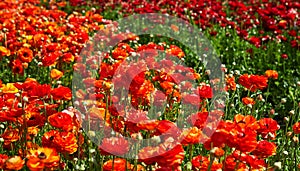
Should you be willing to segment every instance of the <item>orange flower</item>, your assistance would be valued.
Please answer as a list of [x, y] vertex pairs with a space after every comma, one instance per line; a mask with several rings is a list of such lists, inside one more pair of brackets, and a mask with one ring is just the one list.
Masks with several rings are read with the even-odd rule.
[[247, 97], [246, 97], [242, 98], [242, 100], [243, 104], [247, 105], [251, 104], [249, 105], [254, 105], [255, 104], [255, 100], [253, 98]]
[[31, 62], [33, 58], [33, 54], [32, 50], [28, 49], [30, 48], [25, 48], [23, 47], [19, 49], [17, 53], [18, 53], [18, 58], [23, 62], [27, 62], [27, 63]]
[[300, 134], [300, 122], [298, 122], [294, 124], [293, 127], [293, 132], [296, 134]]
[[28, 127], [28, 132], [27, 133], [29, 137], [32, 136], [33, 137], [37, 136], [38, 132], [39, 132], [39, 128], [35, 127]]
[[13, 157], [12, 157], [6, 160], [5, 167], [6, 169], [13, 170], [21, 170], [23, 167], [25, 163], [25, 161], [19, 156], [15, 156]]
[[243, 127], [247, 127], [252, 129], [255, 130], [259, 129], [259, 126], [254, 117], [250, 115], [246, 115], [246, 116], [239, 114], [238, 114], [234, 116], [234, 122], [239, 126], [243, 128]]
[[[103, 166], [103, 171], [110, 171], [114, 170], [119, 171], [126, 171], [126, 164], [128, 169], [132, 167], [131, 164], [124, 159], [120, 158], [116, 158], [116, 160], [115, 158], [113, 162], [113, 160], [109, 160], [104, 163]], [[114, 165], [114, 166], [111, 165], [115, 164]]]
[[45, 133], [42, 138], [42, 145], [45, 147], [54, 148], [59, 152], [72, 154], [77, 151], [78, 146], [76, 137], [73, 133], [69, 132], [60, 132], [55, 130], [51, 130], [51, 131]]
[[4, 140], [4, 145], [9, 145], [10, 143], [18, 141], [20, 138], [19, 133], [20, 135], [19, 129], [16, 128], [14, 129], [10, 127], [8, 128], [7, 128], [1, 136]]
[[214, 156], [219, 157], [223, 156], [225, 152], [222, 148], [216, 147], [214, 147], [211, 151], [211, 152]]
[[[191, 162], [192, 162], [193, 171], [194, 170], [207, 171], [208, 169], [209, 164], [210, 166], [210, 162], [208, 158], [208, 157], [203, 156], [199, 155], [194, 157], [193, 158]], [[216, 161], [212, 161], [212, 163], [211, 170], [213, 171], [220, 170], [222, 169], [222, 165], [223, 164], [219, 163], [215, 160]]]
[[171, 28], [174, 32], [178, 32], [179, 31], [179, 27], [173, 24], [171, 24]]
[[278, 72], [274, 70], [268, 70], [265, 72], [265, 76], [268, 78], [278, 79]]
[[2, 46], [0, 46], [0, 57], [5, 56], [9, 56], [10, 54], [10, 50]]
[[224, 171], [225, 170], [228, 171], [232, 171], [236, 170], [240, 171], [247, 170], [246, 168], [247, 168], [246, 164], [242, 163], [244, 162], [239, 162], [238, 159], [236, 159], [233, 155], [229, 155], [229, 157], [228, 155], [224, 161], [223, 159], [223, 164], [225, 167]]
[[235, 91], [236, 90], [236, 86], [235, 77], [226, 77], [226, 90], [230, 90]]
[[183, 145], [196, 144], [200, 142], [202, 137], [202, 131], [196, 127], [192, 127], [192, 128], [184, 130], [181, 135], [182, 136], [180, 136], [182, 140], [181, 144]]
[[171, 55], [178, 56], [176, 57], [181, 58], [185, 56], [185, 54], [181, 48], [175, 45], [170, 45], [170, 48], [168, 49], [166, 49], [166, 53], [170, 54]]
[[53, 169], [53, 168], [58, 166], [59, 164], [60, 158], [58, 154], [55, 149], [51, 148], [43, 148], [41, 147], [37, 149], [33, 149], [29, 150], [29, 152], [26, 158], [28, 159], [26, 166], [32, 171], [41, 171], [45, 168], [49, 169]]
[[56, 69], [52, 69], [50, 73], [50, 77], [53, 79], [57, 80], [61, 78], [63, 76], [63, 72], [60, 71]]

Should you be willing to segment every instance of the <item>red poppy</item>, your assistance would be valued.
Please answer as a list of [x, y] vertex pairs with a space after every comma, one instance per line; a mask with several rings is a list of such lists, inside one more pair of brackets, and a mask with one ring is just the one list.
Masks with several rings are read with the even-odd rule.
[[187, 122], [194, 126], [199, 127], [197, 128], [202, 129], [205, 125], [205, 124], [207, 121], [209, 114], [209, 112], [198, 112], [198, 113], [190, 115], [187, 119]]
[[102, 141], [101, 145], [99, 147], [101, 154], [106, 155], [113, 155], [120, 156], [126, 154], [129, 150], [129, 143], [125, 138], [119, 137], [113, 137], [109, 138], [104, 138]]
[[59, 152], [65, 153], [72, 154], [76, 152], [78, 147], [77, 140], [75, 134], [74, 134], [70, 132], [60, 132], [55, 130], [51, 130], [51, 131], [45, 133], [42, 138], [42, 143], [44, 147], [54, 148]]
[[18, 52], [18, 58], [23, 62], [27, 62], [27, 63], [31, 62], [33, 58], [33, 54], [32, 50], [31, 50], [28, 48], [23, 48], [23, 47], [19, 49]]
[[171, 137], [176, 138], [174, 139], [178, 138], [178, 137], [181, 133], [180, 129], [172, 122], [168, 120], [161, 120], [158, 124], [154, 132], [154, 135], [161, 135], [166, 138]]
[[58, 52], [50, 52], [52, 53], [47, 53], [42, 59], [43, 66], [49, 66], [54, 65], [56, 61], [60, 55], [60, 53]]
[[15, 59], [17, 60], [12, 61], [12, 69], [13, 73], [22, 75], [23, 73], [24, 75], [24, 69], [22, 63], [19, 59]]
[[244, 128], [237, 126], [236, 128], [230, 131], [230, 136], [228, 139], [228, 146], [234, 148], [243, 152], [249, 152], [254, 151], [257, 145], [257, 138], [256, 140], [257, 135], [256, 131], [249, 128], [248, 127]]
[[9, 158], [8, 156], [4, 154], [0, 154], [0, 169], [4, 169], [6, 160]]
[[41, 84], [43, 85], [38, 84], [37, 85], [33, 85], [31, 89], [32, 90], [29, 90], [28, 94], [32, 97], [42, 98], [46, 98], [50, 95], [51, 87], [49, 84]]
[[[34, 111], [26, 111], [26, 118], [27, 126], [31, 127], [32, 126], [37, 126], [41, 128], [43, 126], [44, 126], [46, 118], [45, 118], [44, 114], [33, 110]], [[19, 122], [22, 124], [23, 122], [23, 118], [19, 118]]]
[[206, 85], [201, 85], [203, 86], [198, 87], [199, 94], [201, 98], [212, 98], [213, 96], [213, 92], [211, 87]]
[[232, 155], [230, 155], [226, 157], [224, 161], [223, 159], [224, 170], [227, 171], [231, 171], [240, 170], [238, 169], [242, 170], [246, 170], [247, 168], [246, 164], [243, 163], [238, 161], [239, 160]]
[[[208, 157], [203, 156], [199, 155], [194, 157], [193, 156], [192, 162], [191, 160], [193, 170], [206, 171], [207, 171], [210, 164], [210, 159], [209, 161]], [[223, 169], [222, 168], [222, 164], [217, 162], [216, 160], [214, 161], [212, 161], [212, 165], [210, 169], [211, 171], [215, 171]]]
[[54, 100], [71, 100], [72, 96], [72, 92], [71, 92], [70, 88], [62, 86], [61, 86], [57, 88], [55, 88], [51, 91], [51, 95], [52, 95]]
[[252, 75], [244, 74], [245, 75], [241, 75], [239, 79], [239, 83], [246, 88], [253, 92], [257, 91], [258, 89], [261, 90], [265, 89], [268, 86], [267, 81], [268, 83], [267, 77], [263, 76], [256, 75]]
[[51, 125], [57, 128], [61, 129], [65, 131], [69, 131], [73, 129], [73, 122], [72, 117], [68, 114], [61, 112], [57, 112], [59, 113], [56, 113], [48, 117], [48, 120]]
[[119, 171], [126, 171], [126, 167], [127, 169], [131, 169], [132, 168], [131, 164], [124, 159], [120, 158], [115, 158], [114, 160], [110, 160], [106, 161], [103, 165], [103, 170], [106, 171], [110, 171], [114, 170]]
[[257, 156], [262, 158], [266, 158], [276, 154], [276, 145], [274, 143], [266, 141], [267, 140], [261, 140], [263, 141], [259, 141], [257, 146], [255, 150], [251, 153]]
[[300, 122], [298, 122], [294, 124], [292, 128], [294, 133], [296, 134], [300, 134]]
[[262, 135], [264, 139], [275, 139], [276, 135], [276, 131], [280, 129], [280, 127], [277, 123], [277, 121], [276, 121], [271, 118], [263, 118], [259, 120], [258, 123], [260, 127], [257, 131], [258, 133]]

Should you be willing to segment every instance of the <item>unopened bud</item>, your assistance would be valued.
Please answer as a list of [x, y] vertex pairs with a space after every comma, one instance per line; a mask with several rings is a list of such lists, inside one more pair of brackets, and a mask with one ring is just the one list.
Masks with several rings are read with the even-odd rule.
[[293, 140], [295, 143], [299, 143], [299, 138], [295, 136], [294, 135]]
[[270, 110], [270, 115], [274, 115], [275, 114], [275, 110], [273, 109]]
[[93, 137], [95, 137], [96, 133], [95, 135], [95, 131], [88, 131], [88, 136]]
[[287, 102], [286, 98], [282, 98], [281, 101], [281, 103], [286, 103]]
[[23, 101], [26, 102], [30, 101], [29, 100], [28, 97], [24, 96], [26, 97], [23, 97]]
[[281, 162], [275, 162], [274, 165], [276, 167], [280, 170], [282, 167], [282, 166]]
[[287, 138], [288, 137], [291, 137], [293, 133], [290, 131], [286, 133]]
[[294, 115], [295, 111], [293, 110], [292, 109], [289, 113], [290, 115]]

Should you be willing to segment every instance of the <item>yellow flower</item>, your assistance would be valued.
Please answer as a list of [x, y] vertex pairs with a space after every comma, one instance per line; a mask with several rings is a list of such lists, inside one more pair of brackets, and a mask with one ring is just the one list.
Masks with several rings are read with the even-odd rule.
[[8, 83], [1, 88], [1, 89], [3, 93], [17, 93], [18, 91], [18, 90], [14, 85], [13, 83]]

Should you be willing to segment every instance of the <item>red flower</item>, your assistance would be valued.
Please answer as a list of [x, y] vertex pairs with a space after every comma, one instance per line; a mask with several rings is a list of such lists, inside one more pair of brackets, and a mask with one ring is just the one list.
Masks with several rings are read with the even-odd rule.
[[256, 137], [257, 137], [256, 131], [246, 127], [247, 128], [242, 128], [239, 126], [236, 127], [236, 128], [230, 131], [230, 136], [228, 139], [228, 146], [234, 148], [243, 152], [249, 152], [254, 151], [257, 145], [257, 141]]
[[55, 130], [51, 130], [51, 131], [45, 133], [42, 138], [42, 145], [45, 147], [55, 148], [58, 152], [72, 154], [77, 151], [78, 146], [77, 141], [75, 134], [74, 134], [70, 132], [60, 132]]
[[253, 75], [243, 74], [245, 75], [240, 76], [239, 81], [240, 84], [246, 88], [253, 92], [257, 91], [258, 89], [261, 90], [265, 89], [268, 85], [267, 83], [268, 81], [266, 77], [265, 76]]
[[280, 127], [277, 123], [277, 121], [276, 121], [271, 118], [263, 118], [259, 120], [258, 123], [260, 127], [260, 128], [256, 131], [264, 137], [262, 138], [268, 139], [266, 138], [275, 139], [276, 135], [276, 131], [280, 129]]
[[127, 169], [131, 169], [131, 164], [124, 159], [119, 158], [115, 158], [117, 159], [111, 160], [106, 161], [103, 165], [103, 171], [110, 171], [114, 170], [119, 171], [126, 171], [126, 167]]
[[113, 155], [120, 156], [126, 154], [129, 150], [129, 143], [125, 138], [119, 137], [112, 137], [108, 138], [104, 138], [102, 141], [101, 145], [99, 147], [101, 154], [106, 155]]
[[47, 53], [42, 59], [43, 66], [50, 66], [54, 64], [55, 64], [56, 61], [60, 55], [60, 53], [58, 52], [50, 52], [52, 53]]
[[206, 85], [201, 85], [203, 86], [198, 87], [199, 94], [201, 98], [212, 98], [213, 94], [212, 88], [211, 87]]
[[73, 127], [72, 117], [68, 114], [61, 112], [57, 112], [59, 113], [56, 113], [48, 117], [48, 120], [51, 125], [57, 128], [62, 129], [66, 131], [70, 131]]
[[266, 158], [276, 154], [276, 145], [274, 143], [263, 140], [261, 141], [259, 141], [257, 146], [255, 150], [252, 153], [257, 156], [262, 158]]
[[293, 132], [296, 134], [300, 134], [300, 122], [298, 122], [294, 124], [292, 128], [293, 128]]
[[0, 169], [4, 169], [5, 163], [5, 162], [8, 158], [8, 156], [4, 154], [0, 154]]
[[[227, 171], [231, 171], [240, 170], [238, 169], [242, 170], [246, 170], [247, 166], [246, 168], [246, 164], [243, 163], [238, 161], [238, 159], [236, 159], [233, 155], [229, 155], [229, 157], [228, 155], [224, 161], [223, 159], [223, 165], [225, 166], [224, 170]], [[237, 168], [236, 166], [237, 164]]]
[[41, 85], [37, 85], [33, 86], [31, 90], [29, 91], [29, 95], [32, 97], [36, 97], [41, 98], [48, 97], [50, 95], [51, 87], [51, 86], [47, 84], [43, 84]]
[[253, 37], [249, 38], [249, 42], [254, 45], [258, 48], [261, 46], [261, 41], [259, 37], [251, 36]]
[[31, 50], [27, 48], [20, 48], [18, 51], [18, 58], [23, 62], [27, 62], [27, 63], [31, 62], [33, 58], [33, 54], [32, 50]]
[[51, 91], [51, 95], [52, 95], [54, 100], [71, 100], [72, 96], [72, 92], [71, 92], [70, 88], [62, 86], [61, 86], [57, 88], [55, 88]]
[[190, 115], [187, 119], [188, 123], [189, 123], [194, 126], [199, 127], [197, 128], [202, 129], [205, 125], [205, 124], [207, 121], [208, 116], [209, 112], [198, 112], [198, 113]]
[[19, 59], [17, 59], [13, 61], [12, 64], [12, 69], [13, 73], [22, 75], [24, 73], [24, 69], [22, 63]]
[[152, 164], [156, 162], [157, 162], [159, 166], [170, 167], [175, 167], [179, 166], [182, 162], [184, 157], [184, 150], [180, 144], [172, 143], [168, 142], [164, 142], [158, 146], [153, 147], [149, 146], [144, 148], [140, 150], [138, 155], [140, 160], [141, 161], [147, 164]]
[[[192, 162], [192, 166], [193, 170], [207, 171], [208, 169], [209, 164], [210, 166], [210, 162], [208, 158], [208, 157], [203, 156], [199, 155], [194, 157], [193, 157], [192, 161], [190, 162]], [[218, 163], [217, 161], [213, 161], [212, 165], [210, 170], [213, 171], [221, 170], [222, 168], [222, 164]]]

